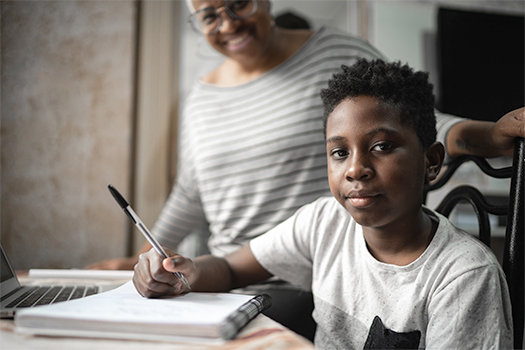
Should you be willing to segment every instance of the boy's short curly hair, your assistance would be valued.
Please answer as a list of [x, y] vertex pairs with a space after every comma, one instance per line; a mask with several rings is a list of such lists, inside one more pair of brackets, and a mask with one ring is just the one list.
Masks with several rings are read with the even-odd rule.
[[403, 65], [399, 62], [387, 63], [380, 59], [372, 60], [360, 59], [350, 67], [343, 65], [341, 73], [335, 73], [328, 83], [328, 88], [320, 91], [324, 106], [324, 131], [326, 137], [326, 126], [328, 117], [341, 101], [362, 95], [372, 96], [385, 103], [393, 105], [399, 110], [402, 123], [406, 123], [414, 128], [424, 148], [428, 148], [436, 139], [436, 120], [434, 110], [434, 96], [432, 92], [433, 86], [428, 81], [428, 73], [415, 71], [407, 65]]

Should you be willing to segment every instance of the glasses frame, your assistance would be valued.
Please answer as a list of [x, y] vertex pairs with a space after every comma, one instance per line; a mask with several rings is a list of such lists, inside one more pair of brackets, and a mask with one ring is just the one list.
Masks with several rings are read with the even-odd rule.
[[[210, 6], [199, 10], [191, 14], [188, 18], [187, 22], [190, 27], [197, 33], [205, 36], [209, 36], [215, 34], [219, 32], [223, 22], [221, 14], [224, 10], [233, 20], [243, 20], [248, 18], [252, 16], [257, 12], [258, 8], [258, 0], [250, 0], [253, 4], [253, 8], [250, 14], [242, 17], [237, 16], [234, 12], [230, 9], [229, 4], [239, 0], [226, 0], [223, 6], [216, 8]], [[199, 13], [212, 8], [217, 16], [217, 27], [212, 31], [205, 33], [195, 27], [192, 19], [196, 17]]]

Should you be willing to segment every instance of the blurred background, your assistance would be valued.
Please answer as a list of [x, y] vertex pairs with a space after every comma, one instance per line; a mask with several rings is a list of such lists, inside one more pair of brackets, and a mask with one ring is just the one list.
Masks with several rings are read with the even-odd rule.
[[[142, 239], [108, 192], [107, 185], [111, 183], [127, 198], [146, 224], [152, 226], [171, 188], [175, 174], [179, 114], [192, 82], [223, 59], [185, 24], [189, 13], [184, 1], [29, 1], [0, 1], [1, 80], [0, 91], [1, 200], [0, 205], [0, 238], [16, 269], [41, 268], [80, 268], [98, 260], [132, 254], [143, 243]], [[371, 0], [273, 0], [272, 10], [275, 16], [289, 12], [304, 18], [314, 30], [324, 25], [339, 28], [371, 42], [391, 59], [409, 63], [415, 68], [429, 71], [436, 90], [439, 108], [446, 112], [480, 119], [498, 117], [523, 104], [523, 20], [525, 5], [524, 1], [442, 0], [383, 1]], [[467, 166], [451, 180], [452, 184], [473, 183], [494, 196], [504, 196], [509, 184], [506, 180], [489, 180]], [[502, 222], [494, 218], [496, 241], [503, 233]], [[468, 227], [471, 215], [458, 213], [457, 218]], [[442, 193], [430, 196], [429, 206], [434, 208]], [[488, 94], [490, 107], [474, 108], [487, 100], [483, 92]], [[509, 164], [506, 159], [493, 160], [495, 166]]]

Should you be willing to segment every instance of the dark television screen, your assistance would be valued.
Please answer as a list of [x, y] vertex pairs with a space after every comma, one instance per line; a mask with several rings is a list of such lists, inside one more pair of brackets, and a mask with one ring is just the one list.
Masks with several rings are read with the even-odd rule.
[[441, 8], [438, 13], [438, 60], [439, 86], [437, 106], [440, 111], [474, 119], [494, 121], [508, 112], [525, 105], [524, 52], [524, 17], [447, 9]]

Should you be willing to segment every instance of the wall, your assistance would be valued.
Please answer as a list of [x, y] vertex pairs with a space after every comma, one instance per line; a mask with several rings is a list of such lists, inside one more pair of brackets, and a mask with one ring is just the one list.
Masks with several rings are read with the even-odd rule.
[[121, 256], [125, 251], [129, 223], [107, 191], [107, 185], [112, 182], [125, 195], [129, 195], [129, 182], [132, 128], [136, 1], [1, 1], [1, 240], [16, 269], [81, 267], [103, 258]]
[[525, 2], [521, 1], [469, 0], [430, 0], [408, 1], [397, 0], [395, 1], [369, 1], [370, 23], [372, 35], [369, 40], [392, 60], [400, 60], [408, 63], [416, 69], [430, 72], [430, 79], [438, 91], [437, 67], [436, 54], [437, 16], [439, 7], [444, 7], [461, 10], [518, 15], [525, 15]]

